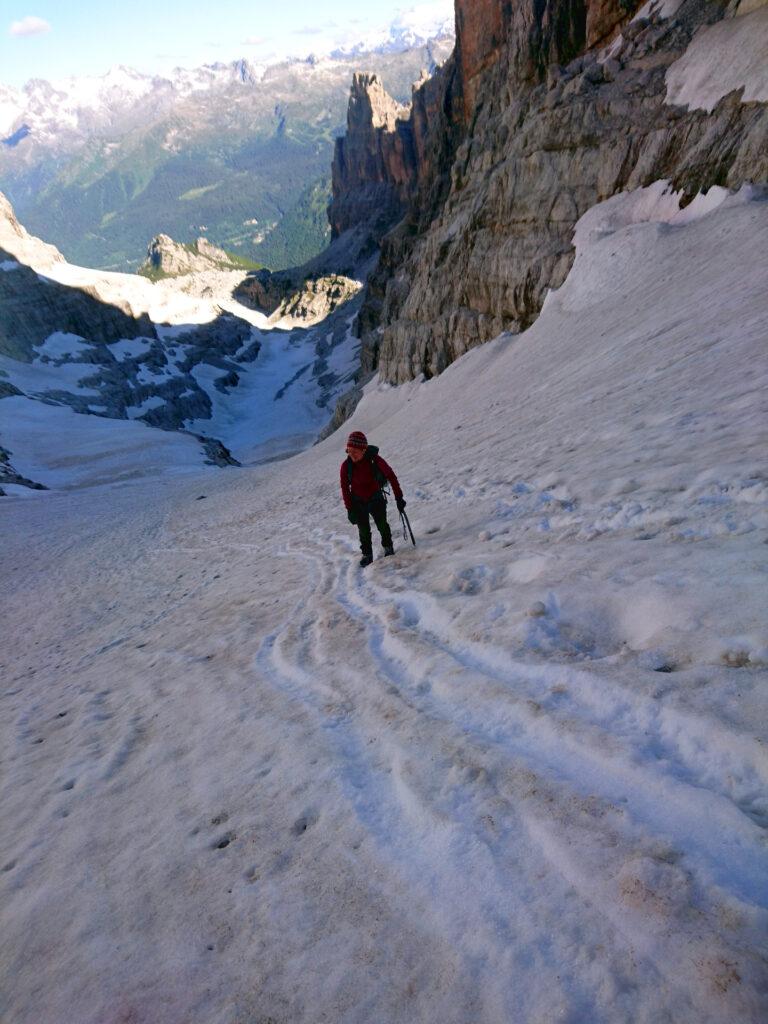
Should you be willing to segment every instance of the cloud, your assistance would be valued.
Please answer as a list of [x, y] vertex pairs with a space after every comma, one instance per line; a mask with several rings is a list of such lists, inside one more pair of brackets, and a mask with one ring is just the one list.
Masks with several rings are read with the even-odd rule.
[[268, 40], [264, 37], [254, 36], [250, 36], [243, 40], [243, 45], [254, 46], [259, 46], [264, 45]]
[[43, 34], [51, 31], [51, 25], [43, 19], [35, 16], [27, 16], [20, 20], [12, 23], [9, 28], [9, 34], [12, 36], [26, 36]]
[[292, 34], [299, 35], [317, 35], [321, 34], [326, 30], [326, 26], [306, 26], [298, 29], [294, 29]]

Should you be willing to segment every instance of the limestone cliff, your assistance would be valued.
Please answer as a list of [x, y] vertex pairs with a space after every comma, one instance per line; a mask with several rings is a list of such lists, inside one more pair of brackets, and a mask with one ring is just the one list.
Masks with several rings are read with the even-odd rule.
[[279, 323], [283, 326], [296, 325], [308, 327], [324, 319], [355, 296], [363, 286], [361, 281], [339, 274], [325, 274], [298, 268], [294, 271], [287, 271], [274, 274], [264, 269], [248, 276], [238, 284], [234, 294], [242, 304], [268, 314], [269, 323]]
[[[666, 178], [688, 198], [716, 184], [730, 187], [768, 179], [768, 108], [763, 100], [747, 100], [735, 86], [709, 110], [670, 101], [668, 72], [713, 25], [735, 16], [762, 19], [767, 13], [764, 3], [717, 0], [653, 0], [642, 8], [631, 0], [456, 0], [456, 51], [435, 77], [415, 88], [409, 121], [365, 126], [355, 116], [349, 124], [356, 139], [375, 139], [374, 185], [390, 204], [407, 202], [403, 219], [383, 239], [381, 257], [359, 319], [364, 370], [378, 369], [385, 379], [398, 383], [419, 374], [434, 375], [468, 349], [506, 330], [521, 331], [537, 317], [547, 290], [563, 283], [573, 260], [572, 236], [575, 223], [588, 208], [616, 193]], [[365, 170], [373, 165], [358, 161], [356, 175], [341, 176], [339, 162], [334, 165], [335, 209], [344, 208], [343, 183], [358, 197], [366, 188]], [[408, 160], [383, 159], [406, 138], [410, 147]], [[342, 153], [357, 149], [351, 140], [338, 146]], [[354, 196], [345, 223], [353, 222]]]
[[[288, 316], [297, 321], [314, 322], [356, 293], [358, 280], [369, 273], [372, 259], [385, 235], [409, 209], [419, 211], [427, 224], [426, 211], [437, 208], [450, 181], [446, 172], [455, 144], [460, 120], [448, 99], [455, 77], [452, 57], [430, 78], [424, 73], [413, 89], [411, 105], [401, 105], [388, 96], [378, 75], [357, 73], [353, 76], [347, 119], [347, 134], [336, 141], [332, 181], [332, 198], [328, 211], [333, 237], [326, 250], [299, 267], [273, 272], [264, 269], [250, 273], [234, 293], [241, 302], [267, 313], [273, 321]], [[363, 320], [378, 322], [381, 305], [375, 278], [369, 280]]]
[[22, 361], [30, 361], [35, 347], [56, 331], [91, 339], [98, 344], [106, 345], [124, 338], [156, 337], [155, 329], [147, 315], [134, 316], [118, 306], [101, 300], [95, 288], [69, 287], [38, 273], [17, 258], [22, 247], [13, 246], [13, 252], [0, 245], [0, 354]]
[[346, 135], [336, 140], [332, 176], [333, 195], [329, 209], [332, 237], [336, 238], [349, 228], [362, 222], [373, 221], [391, 224], [403, 215], [410, 193], [410, 184], [414, 176], [415, 162], [408, 108], [400, 105], [387, 94], [379, 77], [374, 74], [354, 73], [348, 107]]

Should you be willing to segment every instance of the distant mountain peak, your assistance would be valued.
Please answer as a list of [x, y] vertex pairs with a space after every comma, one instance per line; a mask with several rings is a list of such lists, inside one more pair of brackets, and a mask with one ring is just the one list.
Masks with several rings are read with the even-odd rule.
[[452, 0], [434, 0], [434, 2], [422, 4], [400, 13], [385, 29], [374, 30], [364, 35], [358, 40], [350, 40], [342, 44], [332, 51], [331, 56], [338, 59], [361, 55], [365, 53], [391, 53], [423, 46], [436, 39], [453, 39], [455, 34], [455, 16]]

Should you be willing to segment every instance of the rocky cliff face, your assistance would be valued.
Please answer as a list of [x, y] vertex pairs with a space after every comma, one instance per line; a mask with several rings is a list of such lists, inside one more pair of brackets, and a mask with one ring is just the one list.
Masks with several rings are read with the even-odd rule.
[[0, 342], [0, 354], [28, 362], [33, 356], [33, 349], [53, 333], [58, 331], [92, 339], [95, 343], [107, 345], [122, 338], [158, 337], [145, 310], [135, 314], [129, 301], [115, 298], [112, 302], [100, 289], [97, 274], [92, 282], [70, 287], [55, 278], [68, 266], [63, 255], [53, 246], [29, 234], [19, 222], [7, 197], [0, 193]]
[[363, 286], [362, 282], [339, 274], [313, 274], [303, 277], [298, 274], [294, 279], [290, 272], [274, 275], [265, 270], [249, 276], [238, 285], [235, 293], [239, 301], [245, 305], [266, 313], [270, 323], [279, 323], [283, 327], [296, 325], [306, 327], [311, 326], [323, 320], [356, 295]]
[[[335, 231], [344, 226], [346, 236], [363, 230], [367, 241], [367, 251], [383, 246], [384, 263], [368, 277], [365, 301], [358, 319], [358, 333], [364, 340], [361, 352], [361, 370], [364, 377], [376, 367], [377, 346], [369, 342], [379, 334], [387, 289], [394, 295], [399, 285], [393, 269], [403, 262], [408, 245], [427, 228], [444, 201], [450, 184], [449, 170], [464, 126], [455, 55], [451, 56], [431, 77], [423, 75], [413, 88], [407, 123], [400, 111], [393, 131], [388, 131], [385, 123], [374, 127], [360, 111], [386, 108], [376, 76], [355, 76], [355, 115], [349, 118], [347, 138], [338, 140], [333, 170], [333, 203], [328, 211]], [[354, 171], [350, 174], [345, 153], [368, 154], [354, 161]], [[393, 166], [397, 172], [390, 180], [388, 173]], [[372, 185], [366, 176], [374, 168]], [[373, 94], [361, 100], [361, 91]], [[381, 207], [374, 205], [378, 195]]]
[[[744, 102], [740, 90], [722, 96], [711, 111], [684, 107], [668, 101], [667, 72], [712, 25], [739, 14], [739, 3], [722, 0], [665, 0], [640, 6], [631, 0], [456, 0], [456, 52], [434, 79], [416, 88], [409, 121], [413, 158], [407, 182], [393, 176], [388, 185], [399, 197], [410, 195], [404, 219], [383, 240], [381, 258], [359, 320], [364, 370], [376, 369], [392, 383], [438, 373], [466, 350], [506, 330], [524, 330], [538, 314], [548, 289], [561, 285], [573, 261], [572, 234], [576, 220], [592, 206], [618, 192], [667, 179], [688, 198], [716, 184], [736, 188], [745, 181], [768, 180], [768, 109], [763, 101]], [[385, 152], [406, 131], [401, 120], [391, 130], [384, 125], [375, 130], [378, 152]], [[766, 7], [751, 0], [741, 17], [764, 18]], [[384, 160], [377, 165], [377, 188], [386, 167]], [[352, 121], [353, 132], [364, 137], [365, 126]], [[366, 186], [361, 173], [354, 186], [358, 191]]]
[[410, 185], [415, 173], [415, 164], [408, 107], [400, 105], [387, 94], [379, 77], [374, 74], [354, 73], [348, 107], [346, 136], [336, 139], [333, 163], [333, 196], [329, 209], [332, 237], [336, 238], [352, 226], [367, 221], [392, 222], [401, 218], [410, 195]]
[[157, 337], [154, 327], [146, 314], [134, 317], [117, 306], [101, 300], [94, 289], [68, 287], [42, 275], [18, 260], [18, 248], [10, 252], [0, 245], [0, 353], [21, 361], [28, 361], [33, 357], [34, 347], [43, 343], [47, 337], [58, 331], [90, 339], [103, 346], [124, 338]]

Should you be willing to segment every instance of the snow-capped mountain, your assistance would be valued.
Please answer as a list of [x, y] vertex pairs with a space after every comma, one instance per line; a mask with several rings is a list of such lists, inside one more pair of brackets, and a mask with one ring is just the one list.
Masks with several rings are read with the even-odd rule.
[[172, 106], [174, 102], [196, 93], [227, 89], [233, 85], [253, 86], [262, 80], [265, 68], [252, 65], [245, 59], [225, 63], [217, 63], [192, 69], [177, 68], [169, 75], [147, 75], [126, 66], [115, 66], [102, 76], [74, 76], [54, 81], [31, 79], [20, 91], [0, 85], [0, 134], [8, 136], [18, 129], [21, 120], [26, 123], [37, 140], [55, 141], [56, 137], [67, 131], [90, 133], [99, 128], [115, 123], [139, 106], [146, 112]]
[[[178, 67], [168, 74], [145, 74], [124, 65], [114, 66], [101, 76], [73, 76], [54, 81], [32, 78], [19, 90], [0, 84], [0, 136], [11, 137], [24, 121], [36, 137], [53, 139], [59, 132], [70, 129], [92, 130], [99, 124], [113, 123], [123, 113], [149, 101], [150, 108], [188, 97], [192, 94], [226, 89], [234, 85], [252, 87], [261, 83], [268, 69], [283, 64], [305, 66], [315, 70], [332, 72], [335, 62], [367, 54], [371, 56], [400, 53], [427, 46], [434, 40], [453, 41], [454, 15], [451, 0], [438, 0], [402, 12], [386, 27], [372, 29], [358, 38], [351, 34], [349, 39], [326, 54], [303, 55], [266, 65], [254, 64], [243, 58], [228, 62], [217, 62], [190, 69]], [[442, 59], [447, 53], [444, 46], [437, 52]]]
[[13, 126], [22, 118], [25, 107], [22, 92], [0, 83], [0, 135], [5, 136], [12, 134]]
[[333, 50], [331, 55], [335, 57], [345, 57], [367, 53], [377, 53], [398, 52], [417, 47], [426, 46], [433, 40], [454, 39], [455, 17], [452, 3], [439, 0], [436, 2], [422, 5], [400, 13], [386, 29], [372, 29], [357, 39], [352, 32], [347, 41]]

